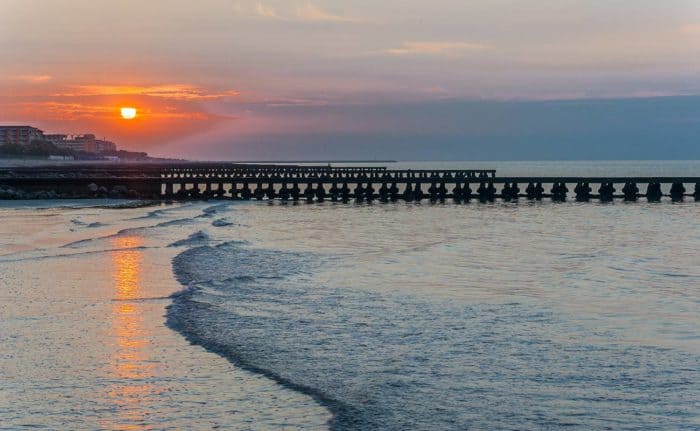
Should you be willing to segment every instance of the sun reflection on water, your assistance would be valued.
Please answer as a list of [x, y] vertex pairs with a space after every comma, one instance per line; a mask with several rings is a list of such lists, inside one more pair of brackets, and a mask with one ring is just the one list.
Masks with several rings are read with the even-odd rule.
[[149, 428], [144, 425], [147, 413], [147, 400], [155, 391], [155, 387], [147, 381], [154, 375], [153, 365], [148, 348], [149, 333], [143, 318], [143, 305], [139, 300], [142, 296], [143, 252], [138, 248], [144, 244], [140, 236], [126, 236], [113, 239], [111, 245], [115, 251], [111, 252], [112, 270], [112, 277], [114, 289], [114, 302], [111, 312], [112, 327], [111, 334], [115, 343], [110, 367], [113, 380], [108, 393], [115, 406], [115, 414], [111, 419], [111, 423], [105, 424], [105, 428], [126, 430]]

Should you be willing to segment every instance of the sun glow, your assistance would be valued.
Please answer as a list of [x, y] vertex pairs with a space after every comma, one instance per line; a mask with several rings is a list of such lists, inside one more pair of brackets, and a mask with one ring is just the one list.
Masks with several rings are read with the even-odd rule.
[[123, 107], [120, 109], [121, 117], [124, 119], [134, 119], [136, 116], [137, 112], [136, 108], [132, 107]]

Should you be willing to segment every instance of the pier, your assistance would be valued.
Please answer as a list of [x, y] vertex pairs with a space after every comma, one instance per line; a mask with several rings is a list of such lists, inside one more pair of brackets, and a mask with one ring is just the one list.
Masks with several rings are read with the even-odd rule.
[[473, 201], [484, 202], [530, 200], [572, 201], [585, 202], [592, 201], [611, 202], [617, 200], [632, 202], [642, 199], [649, 202], [694, 200], [700, 202], [700, 177], [498, 177], [495, 170], [391, 170], [384, 167], [334, 167], [322, 165], [209, 163], [191, 163], [158, 164], [107, 164], [4, 168], [0, 169], [0, 196], [3, 188], [11, 188], [32, 197], [45, 197], [41, 193], [54, 197], [124, 197], [174, 200], [207, 199], [306, 201], [371, 201], [390, 202], [395, 201], [468, 202]]

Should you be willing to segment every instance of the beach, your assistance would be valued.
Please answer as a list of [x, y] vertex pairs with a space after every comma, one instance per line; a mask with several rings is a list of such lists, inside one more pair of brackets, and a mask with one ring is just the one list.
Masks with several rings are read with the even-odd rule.
[[1, 202], [0, 249], [0, 342], [3, 347], [0, 357], [0, 373], [3, 383], [0, 392], [0, 429], [249, 429], [324, 429], [330, 415], [311, 398], [283, 388], [268, 379], [232, 366], [226, 359], [190, 344], [180, 335], [165, 326], [165, 308], [171, 301], [170, 296], [184, 288], [173, 279], [170, 259], [184, 247], [168, 247], [174, 240], [187, 238], [193, 228], [177, 221], [198, 216], [205, 204], [196, 205], [122, 209], [103, 209], [95, 206], [114, 205], [111, 201]]
[[[133, 202], [109, 200], [7, 201], [1, 203], [0, 248], [1, 305], [0, 412], [2, 429], [321, 429], [348, 430], [517, 429], [521, 430], [566, 429], [692, 430], [700, 427], [700, 337], [698, 204], [688, 199], [684, 202], [539, 202], [522, 199], [518, 202], [471, 203], [206, 201], [133, 207]], [[503, 163], [498, 166], [505, 176], [515, 169], [537, 176], [549, 163]], [[691, 171], [697, 163], [655, 162], [655, 172]], [[625, 162], [611, 168], [624, 173], [645, 172], [646, 163]], [[584, 173], [606, 166], [575, 162], [559, 168]]]
[[700, 0], [371, 2], [327, 0], [150, 0], [146, 1], [0, 0], [0, 274], [0, 430], [468, 431], [700, 431]]

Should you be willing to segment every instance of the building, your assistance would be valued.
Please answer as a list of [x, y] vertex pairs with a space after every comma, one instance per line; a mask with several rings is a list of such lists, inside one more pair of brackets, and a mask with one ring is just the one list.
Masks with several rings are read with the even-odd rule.
[[96, 150], [98, 153], [115, 152], [116, 152], [117, 148], [115, 143], [110, 141], [104, 140], [99, 140], [99, 139], [95, 141], [96, 143]]
[[37, 128], [29, 126], [0, 126], [0, 145], [12, 144], [13, 145], [27, 145], [34, 140], [44, 140], [44, 136], [43, 131]]
[[97, 153], [97, 141], [94, 134], [72, 135], [52, 134], [50, 135], [46, 135], [46, 139], [55, 145], [59, 148], [80, 152]]
[[112, 153], [117, 151], [116, 143], [102, 139], [96, 139], [94, 134], [82, 134], [78, 135], [58, 134], [44, 134], [42, 130], [29, 126], [0, 126], [0, 145], [6, 144], [27, 145], [34, 140], [40, 140], [49, 142], [60, 148], [78, 152], [95, 153]]
[[66, 140], [68, 136], [65, 134], [45, 134], [44, 136], [46, 140], [47, 141], [54, 144], [58, 146], [58, 143]]

